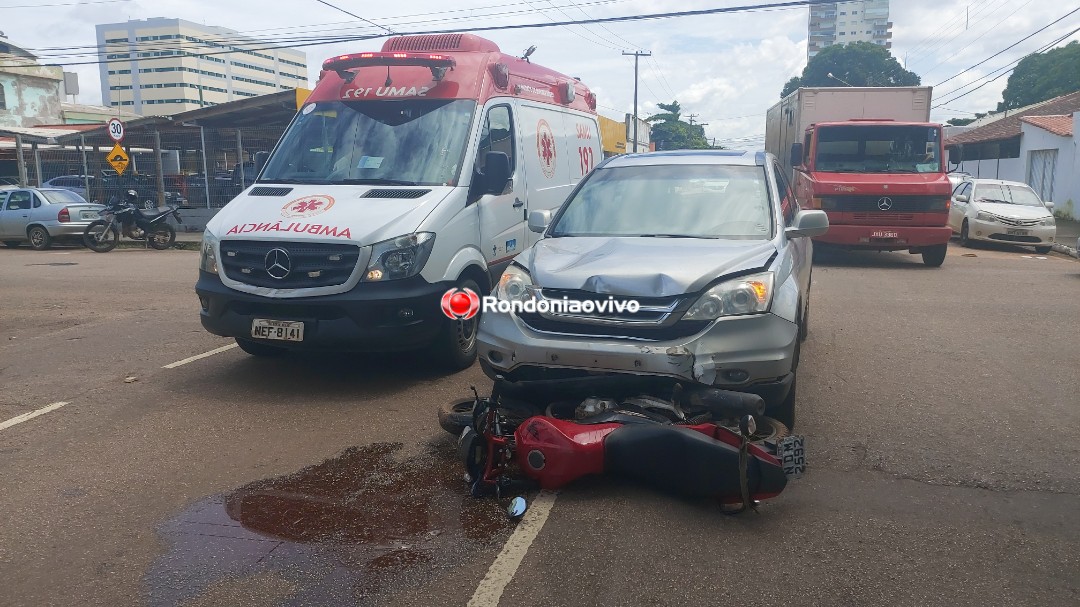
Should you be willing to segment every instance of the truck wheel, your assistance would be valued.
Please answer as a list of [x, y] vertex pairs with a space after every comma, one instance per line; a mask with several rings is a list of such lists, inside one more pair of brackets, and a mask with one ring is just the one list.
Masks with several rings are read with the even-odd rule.
[[926, 266], [933, 267], [940, 267], [943, 263], [945, 259], [947, 250], [947, 244], [943, 244], [924, 248], [922, 255], [923, 262]]
[[1052, 250], [1052, 246], [1036, 246], [1034, 248], [1036, 253], [1042, 255], [1049, 254]]
[[41, 226], [34, 226], [29, 229], [27, 233], [30, 244], [33, 249], [39, 251], [49, 249], [52, 244], [52, 239], [47, 230]]
[[[476, 337], [479, 321], [479, 313], [470, 319], [462, 320], [443, 319], [443, 327], [434, 344], [434, 355], [439, 365], [453, 372], [464, 370], [469, 367], [475, 362], [477, 355], [477, 346]], [[479, 285], [473, 279], [463, 279], [458, 282], [457, 289], [469, 289], [478, 294], [482, 293]]]
[[235, 338], [237, 345], [245, 352], [251, 355], [259, 357], [272, 357], [279, 356], [287, 352], [286, 348], [268, 345], [247, 339], [239, 338]]
[[971, 241], [969, 237], [969, 225], [967, 219], [965, 219], [962, 224], [959, 239], [961, 246], [966, 247], [971, 247]]

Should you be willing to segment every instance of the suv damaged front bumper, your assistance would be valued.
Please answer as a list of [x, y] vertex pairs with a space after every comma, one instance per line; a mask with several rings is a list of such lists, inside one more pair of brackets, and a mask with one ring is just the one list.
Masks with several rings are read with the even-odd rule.
[[612, 375], [655, 376], [760, 394], [770, 404], [787, 397], [798, 339], [798, 325], [771, 313], [723, 318], [712, 322], [702, 331], [692, 336], [666, 341], [657, 341], [588, 335], [589, 324], [581, 324], [581, 334], [552, 333], [535, 330], [514, 314], [486, 313], [481, 319], [478, 337], [478, 353], [482, 367], [491, 379], [500, 378], [515, 382], [539, 381], [546, 376], [562, 377]]

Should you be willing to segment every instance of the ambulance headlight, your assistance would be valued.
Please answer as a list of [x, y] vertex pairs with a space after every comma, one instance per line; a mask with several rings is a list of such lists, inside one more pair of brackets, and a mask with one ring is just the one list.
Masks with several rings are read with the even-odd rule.
[[374, 244], [364, 280], [372, 282], [408, 278], [416, 275], [423, 269], [434, 245], [435, 233], [421, 232], [401, 236]]
[[218, 274], [218, 265], [216, 255], [216, 248], [219, 240], [208, 231], [204, 231], [200, 253], [200, 259], [199, 266], [200, 270], [214, 274]]

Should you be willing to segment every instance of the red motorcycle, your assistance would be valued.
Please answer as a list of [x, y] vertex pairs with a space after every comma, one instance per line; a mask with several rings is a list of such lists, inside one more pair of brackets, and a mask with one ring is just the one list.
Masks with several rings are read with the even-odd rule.
[[778, 496], [790, 478], [801, 476], [806, 466], [803, 437], [791, 435], [780, 422], [762, 416], [765, 402], [756, 395], [699, 386], [688, 390], [676, 383], [668, 400], [647, 394], [553, 401], [541, 412], [533, 405], [501, 395], [504, 386], [497, 380], [489, 397], [464, 401], [440, 411], [440, 422], [446, 430], [456, 432], [453, 415], [467, 416], [458, 443], [473, 496], [501, 495], [531, 487], [553, 490], [589, 474], [613, 474], [681, 495], [716, 499], [727, 513], [754, 509], [758, 501]]

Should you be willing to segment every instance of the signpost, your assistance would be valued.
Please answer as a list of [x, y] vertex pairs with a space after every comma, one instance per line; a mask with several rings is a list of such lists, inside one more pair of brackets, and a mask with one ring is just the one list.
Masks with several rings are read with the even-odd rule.
[[107, 124], [107, 130], [109, 137], [116, 143], [107, 156], [107, 162], [111, 165], [118, 175], [122, 175], [128, 166], [130, 160], [128, 155], [120, 144], [124, 138], [125, 130], [123, 122], [117, 118], [111, 118]]

